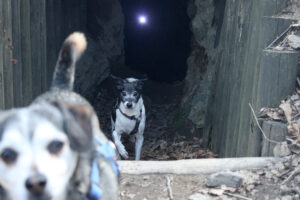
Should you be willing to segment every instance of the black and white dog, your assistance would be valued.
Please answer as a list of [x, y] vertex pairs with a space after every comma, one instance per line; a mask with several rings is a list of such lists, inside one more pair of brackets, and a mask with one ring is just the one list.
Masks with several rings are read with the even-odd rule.
[[115, 107], [112, 113], [111, 119], [112, 123], [112, 133], [115, 144], [119, 153], [123, 158], [128, 159], [128, 153], [125, 148], [121, 141], [121, 137], [123, 133], [128, 134], [135, 137], [135, 160], [139, 160], [140, 158], [144, 137], [143, 136], [146, 120], [145, 109], [141, 92], [143, 84], [146, 79], [142, 79], [130, 78], [123, 79], [113, 76], [112, 76], [116, 81], [117, 85], [117, 89], [120, 91], [120, 95], [118, 99]]
[[101, 131], [97, 117], [91, 105], [82, 97], [73, 91], [75, 64], [85, 50], [87, 45], [85, 37], [82, 33], [72, 33], [65, 41], [60, 51], [51, 88], [49, 91], [40, 96], [29, 106], [0, 112], [0, 200], [71, 200], [93, 199], [112, 200], [118, 200], [118, 174], [113, 161], [114, 150]]

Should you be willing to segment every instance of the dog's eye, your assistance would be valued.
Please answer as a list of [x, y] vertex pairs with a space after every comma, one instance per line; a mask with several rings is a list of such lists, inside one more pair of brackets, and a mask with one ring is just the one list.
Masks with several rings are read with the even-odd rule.
[[16, 152], [13, 150], [9, 148], [7, 148], [1, 153], [1, 157], [4, 162], [8, 164], [11, 164], [15, 162], [17, 158], [17, 152]]
[[49, 144], [47, 148], [48, 148], [48, 151], [52, 154], [56, 155], [60, 153], [63, 147], [64, 143], [56, 140], [53, 141]]
[[122, 96], [126, 96], [126, 92], [124, 91], [122, 92], [121, 93]]
[[136, 97], [138, 94], [139, 93], [135, 92], [132, 94]]

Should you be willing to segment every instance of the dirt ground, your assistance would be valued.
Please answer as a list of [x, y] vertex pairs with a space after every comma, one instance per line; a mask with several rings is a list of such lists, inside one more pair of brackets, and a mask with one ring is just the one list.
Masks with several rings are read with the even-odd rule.
[[[292, 200], [300, 199], [300, 190], [297, 185], [300, 185], [300, 176], [295, 178], [286, 184], [282, 184], [289, 176], [296, 166], [300, 163], [300, 158], [298, 164], [294, 162], [294, 166], [290, 166], [288, 160], [275, 166], [267, 166], [264, 170], [244, 171], [237, 172], [243, 177], [243, 183], [241, 187], [237, 189], [229, 188], [216, 188], [210, 189], [205, 186], [205, 181], [209, 175], [185, 175], [163, 174], [134, 175], [122, 174], [120, 180], [120, 195], [122, 200], [167, 200], [171, 199], [166, 180], [170, 179], [170, 186], [174, 200], [203, 200], [244, 199], [248, 200], [252, 199], [263, 200]], [[217, 157], [216, 154], [200, 146], [201, 141], [197, 138], [187, 138], [175, 135], [171, 133], [168, 127], [174, 118], [176, 108], [182, 87], [182, 83], [170, 84], [164, 84], [150, 81], [145, 84], [143, 95], [147, 113], [147, 124], [144, 135], [145, 139], [142, 155], [142, 160], [172, 160], [198, 158], [208, 158]], [[98, 88], [98, 93], [92, 102], [99, 116], [102, 128], [107, 136], [111, 139], [110, 114], [118, 94], [115, 89], [114, 83], [108, 79]], [[124, 143], [132, 160], [134, 156], [134, 145], [124, 138]], [[229, 196], [231, 195], [240, 195], [240, 198]], [[196, 195], [193, 199], [192, 195]]]
[[204, 185], [208, 175], [174, 175], [170, 174], [152, 175], [129, 175], [123, 174], [121, 177], [121, 182], [120, 195], [122, 200], [171, 200], [167, 184], [167, 180], [169, 177], [172, 194], [174, 200], [232, 200], [236, 200], [240, 199], [249, 200], [298, 200], [300, 195], [298, 186], [294, 186], [299, 184], [300, 178], [298, 178], [292, 183], [288, 185], [281, 185], [283, 179], [277, 179], [275, 175], [264, 170], [254, 170], [252, 171], [238, 171], [237, 173], [243, 177], [243, 183], [241, 187], [237, 189], [223, 186], [216, 188], [208, 188]]
[[[183, 136], [173, 134], [169, 128], [173, 121], [180, 98], [182, 87], [182, 82], [172, 83], [174, 84], [166, 83], [161, 83], [149, 80], [145, 82], [142, 95], [143, 97], [146, 110], [146, 126], [144, 134], [144, 142], [142, 150], [141, 160], [170, 160], [217, 157], [217, 155], [207, 149], [201, 147], [201, 142], [199, 138], [186, 138]], [[98, 92], [95, 98], [91, 101], [99, 117], [101, 127], [108, 138], [112, 139], [111, 136], [111, 126], [110, 115], [116, 102], [118, 95], [114, 81], [109, 78], [101, 84], [97, 90]], [[124, 134], [122, 140], [129, 154], [130, 160], [134, 160], [134, 143], [131, 143], [128, 136]]]
[[184, 175], [186, 176], [180, 175], [141, 175], [137, 176], [133, 175], [122, 175], [120, 183], [121, 183], [120, 195], [122, 200], [130, 200], [128, 199], [137, 200], [168, 200], [169, 198], [167, 183], [167, 176], [171, 180], [172, 192], [175, 199], [188, 199], [189, 195], [190, 195], [196, 192], [201, 188], [204, 183], [205, 177], [204, 175]]

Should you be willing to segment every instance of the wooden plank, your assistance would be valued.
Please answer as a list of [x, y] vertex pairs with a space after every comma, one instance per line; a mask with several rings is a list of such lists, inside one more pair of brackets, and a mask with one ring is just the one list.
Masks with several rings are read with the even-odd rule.
[[46, 37], [47, 43], [46, 42], [47, 50], [47, 61], [46, 65], [47, 65], [46, 69], [47, 83], [47, 88], [49, 88], [51, 84], [53, 75], [54, 67], [56, 63], [56, 58], [58, 54], [57, 50], [56, 49], [56, 40], [55, 21], [55, 14], [54, 10], [55, 2], [54, 0], [47, 0], [46, 3], [46, 25], [47, 33]]
[[255, 169], [264, 168], [268, 164], [272, 163], [276, 163], [282, 161], [280, 158], [268, 157], [250, 157], [246, 158], [240, 158], [206, 159], [194, 159], [188, 160], [166, 161], [118, 161], [119, 168], [122, 174], [209, 174], [218, 172], [226, 170], [234, 171], [241, 170]]
[[[251, 103], [255, 109], [259, 109], [260, 99], [266, 98], [266, 94], [272, 97], [271, 93], [277, 98], [277, 102], [281, 101], [276, 93], [278, 91], [272, 89], [272, 84], [267, 84], [258, 81], [264, 76], [261, 71], [262, 50], [291, 22], [273, 18], [265, 17], [271, 16], [279, 11], [285, 4], [285, 0], [255, 0], [247, 1], [240, 0], [236, 1], [226, 1], [226, 7], [224, 17], [224, 21], [221, 32], [219, 48], [220, 53], [219, 58], [220, 62], [218, 68], [215, 100], [213, 108], [212, 133], [212, 149], [218, 153], [221, 157], [228, 156], [260, 156], [260, 145], [261, 135], [257, 134], [251, 134], [251, 123], [253, 124], [252, 118], [248, 104]], [[263, 87], [268, 87], [269, 93], [259, 92], [261, 83]], [[295, 67], [293, 57], [292, 61], [286, 61], [291, 64], [290, 67]], [[286, 76], [287, 74], [279, 75], [276, 71], [276, 77]], [[293, 83], [293, 78], [289, 77], [290, 83]]]
[[5, 38], [4, 59], [3, 57], [4, 63], [4, 93], [5, 107], [6, 109], [14, 107], [13, 106], [14, 101], [13, 90], [13, 65], [11, 61], [13, 55], [10, 46], [12, 46], [12, 18], [11, 1], [3, 1], [3, 11], [2, 9], [3, 15], [3, 19], [5, 34], [4, 33]]
[[[241, 91], [241, 95], [243, 95], [240, 102], [240, 113], [239, 118], [241, 118], [241, 122], [239, 125], [238, 133], [237, 156], [258, 156], [259, 150], [254, 148], [260, 144], [259, 135], [251, 135], [251, 115], [249, 105], [247, 104], [255, 102], [256, 98], [256, 90], [253, 85], [258, 83], [255, 82], [257, 73], [260, 67], [261, 52], [272, 40], [277, 33], [276, 25], [274, 26], [277, 22], [276, 18], [271, 22], [264, 20], [265, 16], [270, 16], [278, 12], [278, 1], [272, 0], [271, 1], [265, 0], [255, 0], [255, 8], [252, 9], [253, 12], [251, 18], [253, 22], [253, 28], [249, 30], [251, 34], [250, 33], [250, 38], [245, 49], [246, 51], [246, 56], [244, 60], [243, 67], [246, 70], [242, 72], [243, 88]], [[270, 27], [266, 27], [270, 24]]]
[[22, 0], [16, 0], [12, 1], [12, 35], [13, 55], [13, 76], [14, 96], [14, 107], [19, 107], [23, 105], [22, 81], [22, 65], [21, 58], [22, 54], [21, 49], [21, 37], [20, 10], [20, 1]]
[[[279, 122], [271, 121], [263, 121], [262, 124], [262, 128], [267, 137], [272, 140], [276, 141], [281, 142], [286, 140], [286, 136], [288, 132], [287, 127], [288, 126], [284, 124]], [[274, 156], [273, 151], [274, 148], [276, 144], [272, 143], [271, 143], [264, 138], [263, 137], [261, 156]]]
[[40, 52], [41, 52], [40, 56], [41, 64], [40, 62], [41, 74], [41, 92], [45, 92], [48, 88], [47, 79], [47, 41], [47, 35], [46, 16], [46, 0], [39, 0], [40, 4], [40, 40], [39, 44], [40, 48]]
[[[227, 111], [228, 107], [226, 105], [225, 100], [223, 101], [219, 101], [220, 97], [221, 98], [225, 99], [225, 92], [227, 88], [226, 87], [225, 81], [226, 71], [226, 67], [221, 67], [223, 66], [227, 66], [227, 62], [229, 61], [225, 58], [228, 56], [229, 52], [224, 47], [224, 51], [220, 55], [220, 62], [218, 68], [217, 77], [216, 82], [217, 80], [216, 86], [217, 84], [216, 91], [215, 101], [214, 104], [215, 104], [213, 113], [217, 113], [219, 111], [218, 117], [214, 116], [213, 121], [212, 135], [211, 138], [212, 139], [211, 144], [212, 149], [220, 154], [222, 148], [225, 144], [225, 139], [226, 135], [223, 131], [223, 123], [226, 118]], [[226, 32], [231, 28], [228, 20], [224, 20], [222, 28], [222, 33], [220, 37], [220, 41], [227, 41], [231, 35], [227, 34], [223, 33]], [[229, 19], [232, 14], [228, 8], [230, 6], [227, 2], [224, 15], [224, 19]], [[219, 48], [223, 48], [224, 42], [222, 42]]]
[[3, 60], [5, 45], [5, 36], [3, 20], [3, 14], [2, 10], [4, 9], [3, 1], [0, 1], [0, 109], [4, 109], [5, 108], [4, 95], [4, 82], [3, 78], [4, 64], [4, 58]]
[[261, 64], [261, 76], [259, 80], [259, 84], [258, 93], [259, 103], [260, 107], [271, 106], [277, 106], [281, 100], [292, 93], [295, 87], [296, 80], [297, 76], [298, 66], [297, 68], [298, 58], [298, 54], [296, 51], [292, 52], [273, 51], [269, 50], [265, 50], [262, 57]]
[[20, 20], [21, 22], [21, 42], [22, 60], [21, 58], [22, 64], [22, 70], [23, 68], [22, 78], [23, 86], [22, 84], [23, 99], [23, 103], [24, 105], [28, 105], [32, 100], [32, 74], [31, 51], [30, 30], [30, 1], [25, 1], [21, 0], [20, 4], [21, 6], [20, 14], [21, 16]]
[[[227, 132], [225, 153], [223, 154], [234, 156], [238, 154], [244, 154], [238, 148], [238, 142], [246, 142], [246, 140], [240, 140], [240, 135], [244, 135], [244, 131], [240, 132], [240, 126], [243, 122], [243, 119], [238, 114], [243, 112], [243, 107], [242, 103], [245, 96], [245, 89], [244, 87], [248, 77], [242, 77], [246, 74], [252, 74], [252, 69], [244, 65], [244, 60], [246, 56], [247, 52], [245, 48], [245, 44], [247, 44], [248, 34], [250, 30], [251, 30], [248, 23], [252, 21], [246, 19], [253, 17], [252, 9], [251, 9], [253, 5], [247, 2], [243, 1], [235, 2], [235, 10], [233, 11], [235, 14], [235, 21], [233, 21], [234, 24], [235, 34], [232, 39], [232, 41], [234, 44], [233, 48], [232, 63], [233, 68], [232, 74], [230, 79], [232, 83], [230, 87], [230, 96], [229, 107], [230, 111], [228, 113], [230, 117], [227, 118], [231, 119], [227, 121]], [[241, 66], [245, 66], [242, 69]]]
[[55, 24], [56, 38], [55, 42], [56, 44], [56, 49], [57, 53], [56, 56], [57, 56], [62, 43], [64, 39], [65, 34], [64, 29], [65, 31], [64, 17], [63, 2], [61, 1], [54, 1], [55, 3], [54, 5], [55, 7], [53, 11], [55, 16], [55, 23], [58, 22], [60, 22], [61, 25], [59, 25]]
[[31, 50], [31, 54], [32, 74], [32, 92], [33, 98], [34, 98], [41, 94], [41, 75], [42, 71], [41, 70], [41, 65], [40, 38], [40, 30], [41, 32], [40, 25], [40, 1], [32, 0], [30, 0], [30, 32]]

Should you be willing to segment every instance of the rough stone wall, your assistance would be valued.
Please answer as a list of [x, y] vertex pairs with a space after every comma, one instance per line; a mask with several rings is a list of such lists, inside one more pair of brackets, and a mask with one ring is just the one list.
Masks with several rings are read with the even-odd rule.
[[76, 75], [77, 73], [75, 85], [76, 90], [85, 96], [92, 94], [91, 88], [96, 88], [93, 86], [100, 84], [104, 79], [108, 77], [112, 68], [124, 65], [124, 35], [123, 31], [124, 27], [124, 18], [119, 0], [95, 0], [93, 1], [87, 1], [87, 26], [88, 44], [88, 48], [78, 65]]
[[[213, 87], [215, 76], [217, 59], [216, 58], [217, 51], [216, 47], [218, 42], [219, 31], [222, 24], [223, 12], [225, 0], [220, 1], [206, 0], [190, 0], [188, 7], [188, 14], [191, 19], [191, 23], [190, 25], [193, 35], [191, 43], [192, 48], [191, 53], [187, 61], [188, 67], [187, 75], [185, 79], [185, 85], [183, 95], [182, 102], [175, 121], [174, 129], [181, 134], [193, 136], [200, 136], [204, 133], [203, 130], [207, 125], [207, 121], [209, 117], [208, 111], [208, 107], [213, 91]], [[205, 145], [208, 142], [204, 142]]]
[[[86, 97], [93, 93], [92, 89], [96, 85], [100, 84], [109, 74], [111, 68], [124, 62], [124, 53], [123, 36], [124, 18], [119, 0], [91, 0], [87, 1], [75, 0], [56, 1], [50, 0], [47, 3], [47, 30], [53, 30], [48, 32], [47, 38], [48, 60], [47, 65], [48, 73], [52, 75], [53, 71], [57, 58], [58, 52], [64, 39], [71, 33], [75, 31], [80, 31], [84, 32], [88, 40], [88, 45], [86, 51], [78, 63], [76, 69], [75, 90]], [[50, 84], [52, 80], [52, 76], [48, 77], [48, 84]]]

